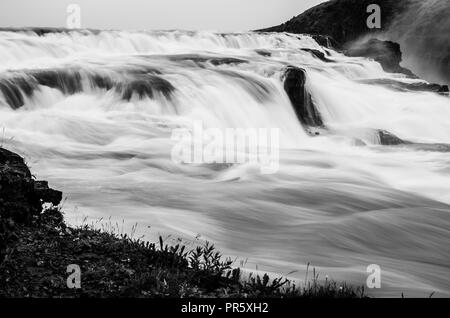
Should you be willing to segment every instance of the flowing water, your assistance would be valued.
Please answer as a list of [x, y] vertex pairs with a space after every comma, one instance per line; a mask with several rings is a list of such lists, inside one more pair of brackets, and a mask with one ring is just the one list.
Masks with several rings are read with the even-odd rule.
[[[320, 46], [311, 37], [286, 34], [225, 34], [175, 31], [159, 32], [84, 31], [36, 33], [29, 30], [15, 32], [5, 30], [0, 33], [0, 113], [1, 144], [23, 155], [38, 178], [48, 180], [53, 188], [62, 190], [67, 198], [63, 208], [70, 223], [79, 224], [88, 215], [88, 221], [103, 220], [127, 231], [138, 222], [137, 234], [152, 240], [161, 232], [168, 240], [180, 238], [189, 241], [211, 240], [228, 256], [237, 257], [236, 265], [304, 280], [307, 262], [325, 277], [360, 285], [366, 284], [368, 264], [378, 264], [382, 270], [382, 289], [369, 292], [374, 295], [399, 296], [402, 292], [407, 296], [450, 295], [450, 146], [450, 98], [435, 93], [399, 90], [383, 85], [369, 84], [366, 80], [383, 79], [404, 83], [419, 82], [397, 74], [386, 74], [378, 63], [362, 58], [350, 58]], [[276, 174], [262, 174], [256, 164], [213, 165], [176, 163], [171, 158], [173, 129], [190, 125], [194, 119], [211, 128], [280, 128], [280, 168]], [[317, 135], [308, 133], [298, 119], [283, 85], [284, 72], [289, 65], [305, 68], [307, 76], [306, 87], [326, 126]], [[381, 129], [413, 143], [395, 146], [382, 146], [377, 132]], [[321, 59], [301, 48], [320, 50], [329, 61]]]

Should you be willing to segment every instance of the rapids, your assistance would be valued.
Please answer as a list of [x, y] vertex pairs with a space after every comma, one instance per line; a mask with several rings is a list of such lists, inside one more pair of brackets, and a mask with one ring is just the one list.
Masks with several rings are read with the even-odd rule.
[[[247, 269], [282, 274], [303, 282], [307, 263], [325, 277], [360, 285], [366, 284], [368, 264], [378, 264], [382, 270], [382, 288], [368, 293], [387, 296], [427, 296], [433, 292], [438, 296], [450, 296], [450, 98], [436, 93], [393, 89], [384, 85], [371, 85], [363, 81], [384, 79], [408, 84], [422, 82], [402, 75], [385, 73], [378, 63], [364, 58], [351, 58], [321, 46], [307, 35], [256, 33], [223, 34], [207, 32], [168, 31], [152, 32], [130, 31], [57, 31], [39, 33], [30, 30], [0, 30], [0, 144], [24, 156], [33, 172], [67, 195], [63, 208], [70, 224], [86, 222], [130, 233], [153, 241], [160, 233], [169, 240], [183, 239], [193, 245], [207, 239]], [[280, 128], [280, 168], [278, 173], [263, 175], [255, 164], [216, 165], [175, 163], [171, 158], [173, 128], [190, 127], [191, 121], [200, 121], [208, 128]], [[315, 135], [300, 123], [283, 85], [284, 72], [291, 65], [306, 70], [306, 88], [325, 124]], [[394, 146], [383, 145], [379, 135], [380, 129], [408, 142]], [[310, 50], [321, 51], [327, 59], [321, 59]]]

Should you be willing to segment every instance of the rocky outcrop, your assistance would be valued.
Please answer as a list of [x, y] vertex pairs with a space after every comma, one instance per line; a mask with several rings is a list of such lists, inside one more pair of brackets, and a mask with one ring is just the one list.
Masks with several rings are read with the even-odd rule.
[[403, 145], [412, 144], [408, 141], [405, 141], [401, 139], [395, 135], [387, 131], [383, 130], [378, 130], [377, 132], [380, 144], [383, 145], [391, 146], [398, 145]]
[[431, 92], [446, 96], [449, 96], [449, 89], [448, 85], [443, 85], [424, 82], [419, 82], [407, 83], [400, 81], [389, 79], [381, 78], [383, 79], [372, 79], [358, 80], [359, 83], [382, 86], [390, 88], [399, 91], [407, 92], [408, 91], [412, 91]]
[[[450, 25], [450, 1], [443, 0], [332, 0], [320, 4], [291, 19], [285, 23], [258, 31], [271, 32], [283, 32], [309, 34], [322, 46], [329, 47], [334, 40], [333, 49], [344, 49], [353, 42], [362, 38], [382, 38], [400, 44], [410, 69], [416, 74], [429, 81], [445, 83], [450, 84], [450, 43], [448, 39], [448, 32]], [[370, 14], [367, 7], [372, 4], [377, 4], [381, 10], [381, 28], [370, 29], [367, 25], [367, 20]]]
[[[86, 81], [93, 88], [108, 90], [113, 90], [125, 100], [129, 101], [133, 96], [153, 98], [157, 92], [168, 98], [175, 89], [173, 85], [168, 81], [160, 76], [160, 72], [150, 67], [136, 68], [132, 66], [121, 70], [110, 69], [119, 76], [110, 76], [100, 72], [96, 73], [82, 68], [64, 68], [27, 70], [22, 73], [18, 72], [4, 77], [0, 77], [0, 91], [3, 95], [7, 104], [13, 109], [17, 109], [24, 106], [25, 100], [33, 96], [34, 92], [40, 90], [43, 86], [58, 90], [62, 93], [68, 95], [72, 95], [83, 91]], [[207, 62], [216, 63], [222, 62], [216, 59]], [[231, 63], [231, 61], [221, 61], [224, 62]]]
[[0, 79], [0, 91], [3, 95], [6, 102], [13, 109], [18, 109], [24, 105], [24, 95], [30, 96], [34, 88], [28, 83], [22, 79]]
[[299, 120], [306, 129], [305, 126], [314, 127], [323, 127], [323, 122], [321, 116], [314, 104], [311, 96], [305, 87], [306, 81], [306, 74], [305, 70], [291, 66], [287, 68], [284, 77], [284, 88], [289, 97]]
[[48, 187], [48, 183], [44, 181], [35, 181], [30, 172], [22, 157], [5, 149], [0, 148], [0, 219], [5, 220], [9, 219], [16, 223], [25, 224], [29, 223], [33, 216], [41, 212], [43, 203], [51, 203], [56, 206], [62, 201], [62, 192], [54, 190]]
[[[261, 30], [267, 32], [278, 32], [301, 33], [330, 37], [336, 41], [334, 45], [341, 46], [348, 42], [355, 40], [365, 34], [377, 34], [386, 30], [391, 21], [399, 12], [403, 11], [406, 5], [405, 1], [391, 0], [336, 0], [323, 3], [316, 6], [280, 25]], [[366, 23], [368, 15], [367, 8], [371, 4], [377, 4], [381, 7], [383, 20], [382, 29], [369, 29]], [[329, 41], [322, 38], [319, 43], [322, 45]]]
[[324, 53], [319, 50], [306, 48], [302, 48], [303, 51], [308, 52], [314, 57], [319, 59], [324, 62], [329, 63], [334, 62], [334, 61], [326, 57], [325, 53]]
[[402, 53], [400, 49], [400, 44], [389, 41], [383, 41], [376, 39], [371, 39], [353, 46], [349, 49], [345, 50], [344, 53], [348, 56], [353, 56], [351, 57], [359, 56], [373, 59], [374, 60], [381, 64], [381, 65], [386, 72], [397, 73], [402, 73], [407, 75], [411, 77], [417, 77], [409, 70], [400, 66], [402, 59]]
[[312, 37], [318, 44], [324, 47], [332, 49], [336, 49], [339, 48], [339, 44], [330, 36], [327, 35], [313, 34]]

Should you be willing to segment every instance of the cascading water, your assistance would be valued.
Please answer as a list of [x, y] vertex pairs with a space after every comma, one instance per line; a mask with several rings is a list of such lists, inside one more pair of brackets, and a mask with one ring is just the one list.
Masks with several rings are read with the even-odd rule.
[[[311, 37], [286, 34], [219, 34], [206, 32], [32, 31], [4, 31], [0, 33], [0, 125], [3, 145], [25, 156], [33, 171], [68, 196], [63, 208], [70, 223], [78, 223], [86, 216], [91, 220], [111, 218], [112, 222], [138, 223], [141, 234], [152, 240], [159, 233], [192, 241], [197, 235], [216, 243], [226, 254], [248, 260], [246, 267], [303, 279], [308, 261], [324, 275], [358, 285], [365, 284], [368, 264], [378, 264], [382, 269], [382, 288], [376, 292], [385, 295], [425, 296], [434, 291], [438, 295], [450, 295], [450, 249], [450, 156], [450, 99], [444, 95], [407, 89], [423, 82], [400, 75], [385, 73], [379, 64], [363, 58], [350, 58], [318, 45]], [[200, 121], [209, 128], [280, 128], [280, 168], [277, 173], [264, 175], [252, 164], [219, 165], [179, 164], [171, 160], [172, 129], [189, 126], [192, 121]], [[293, 67], [304, 70], [306, 75], [305, 93], [323, 122], [317, 127], [308, 127], [301, 119], [284, 87], [286, 70]], [[380, 85], [380, 81], [398, 85]]]

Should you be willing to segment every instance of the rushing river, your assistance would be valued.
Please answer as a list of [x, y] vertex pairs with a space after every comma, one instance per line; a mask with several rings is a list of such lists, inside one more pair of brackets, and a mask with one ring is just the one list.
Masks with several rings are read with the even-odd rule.
[[[1, 31], [0, 37], [0, 141], [5, 147], [24, 155], [34, 174], [65, 194], [64, 212], [71, 224], [92, 223], [143, 236], [151, 241], [161, 233], [168, 241], [180, 238], [190, 242], [212, 241], [223, 253], [248, 269], [283, 274], [303, 282], [308, 262], [321, 276], [359, 285], [366, 284], [368, 264], [378, 264], [382, 270], [382, 288], [368, 293], [389, 296], [427, 296], [433, 292], [438, 296], [450, 296], [450, 145], [450, 98], [436, 93], [395, 89], [369, 81], [381, 79], [408, 84], [421, 82], [400, 75], [385, 73], [378, 63], [362, 58], [350, 58], [321, 46], [309, 36], [247, 33], [231, 34], [175, 31], [165, 32], [85, 31], [37, 33], [30, 31]], [[189, 127], [192, 121], [200, 121], [208, 128], [276, 128], [280, 130], [279, 171], [263, 175], [256, 164], [213, 165], [209, 164], [180, 164], [171, 159], [174, 128]], [[284, 72], [289, 65], [306, 69], [308, 90], [325, 126], [317, 135], [302, 127], [283, 85]], [[383, 130], [411, 143], [395, 146], [381, 145], [378, 130]], [[313, 49], [324, 53], [324, 59], [302, 49]]]

